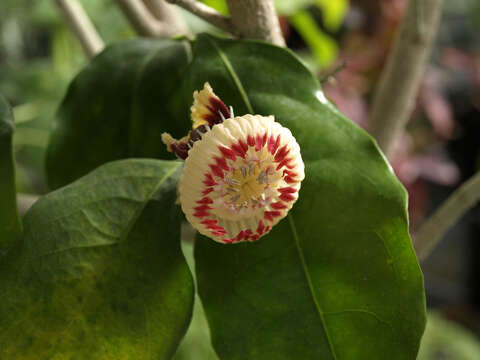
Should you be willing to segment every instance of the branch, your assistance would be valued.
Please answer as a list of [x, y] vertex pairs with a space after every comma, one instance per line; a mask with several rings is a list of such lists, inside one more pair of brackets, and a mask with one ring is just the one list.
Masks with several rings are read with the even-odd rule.
[[156, 17], [150, 12], [145, 3], [140, 0], [116, 0], [116, 2], [134, 29], [140, 36], [166, 38], [179, 34], [179, 29], [163, 21], [158, 21]]
[[157, 20], [166, 24], [172, 28], [175, 33], [180, 34], [188, 34], [189, 32], [187, 25], [174, 6], [168, 4], [163, 0], [143, 0], [144, 5]]
[[103, 50], [104, 46], [103, 40], [101, 38], [94, 27], [88, 16], [81, 5], [75, 0], [54, 0], [58, 8], [63, 14], [72, 32], [77, 36], [86, 55], [91, 58]]
[[435, 212], [421, 227], [414, 236], [414, 247], [420, 260], [425, 259], [440, 241], [449, 228], [455, 224], [459, 218], [463, 215], [478, 202], [480, 201], [480, 171], [472, 177], [458, 188]]
[[234, 33], [235, 31], [230, 18], [221, 14], [214, 9], [198, 1], [194, 0], [165, 0], [170, 3], [175, 4], [194, 14], [200, 18], [225, 31], [229, 33]]
[[406, 13], [396, 37], [393, 49], [388, 58], [387, 65], [382, 74], [380, 82], [373, 101], [373, 107], [369, 127], [370, 132], [377, 141], [381, 148], [388, 157], [392, 149], [394, 141], [403, 130], [411, 113], [429, 54], [436, 34], [441, 14], [442, 0], [410, 0]]
[[18, 210], [21, 218], [25, 215], [25, 214], [38, 199], [39, 197], [35, 195], [26, 194], [18, 193], [17, 196]]
[[241, 37], [257, 39], [263, 40], [281, 46], [285, 46], [285, 42], [283, 38], [275, 8], [272, 0], [227, 0], [227, 4], [231, 15], [231, 20], [236, 32]]

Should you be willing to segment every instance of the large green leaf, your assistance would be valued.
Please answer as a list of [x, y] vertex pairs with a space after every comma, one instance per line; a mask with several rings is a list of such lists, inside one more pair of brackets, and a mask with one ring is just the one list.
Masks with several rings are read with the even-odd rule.
[[199, 238], [196, 248], [196, 267], [199, 291], [211, 329], [213, 345], [221, 359], [370, 359], [415, 359], [425, 324], [425, 303], [422, 275], [410, 242], [406, 206], [406, 193], [370, 136], [342, 115], [326, 100], [316, 79], [290, 51], [260, 42], [227, 40], [204, 35], [197, 39], [190, 73], [192, 90], [197, 89], [208, 79], [218, 95], [240, 115], [245, 113], [274, 114], [278, 122], [290, 128], [299, 143], [306, 166], [306, 176], [297, 202], [289, 215], [266, 236], [254, 244], [222, 245], [203, 237]]
[[189, 44], [181, 41], [165, 40], [149, 40], [143, 39], [120, 42], [109, 47], [92, 61], [71, 83], [66, 96], [57, 113], [56, 127], [51, 137], [47, 157], [47, 174], [50, 187], [57, 188], [71, 182], [102, 164], [114, 160], [133, 157], [147, 157], [171, 159], [161, 141], [161, 133], [166, 130], [176, 136], [183, 136], [185, 131], [189, 126], [189, 107], [185, 106], [177, 90], [189, 61]]
[[179, 244], [181, 213], [174, 203], [180, 163], [160, 160], [122, 160], [105, 165], [70, 185], [47, 195], [36, 203], [24, 218], [25, 232], [24, 241], [0, 259], [0, 359], [56, 359], [171, 359], [190, 321], [193, 303], [193, 282]]
[[15, 183], [15, 177], [14, 162], [12, 144], [12, 140], [14, 128], [13, 117], [10, 107], [4, 98], [0, 94], [0, 253], [14, 243], [21, 232], [21, 227], [17, 209]]

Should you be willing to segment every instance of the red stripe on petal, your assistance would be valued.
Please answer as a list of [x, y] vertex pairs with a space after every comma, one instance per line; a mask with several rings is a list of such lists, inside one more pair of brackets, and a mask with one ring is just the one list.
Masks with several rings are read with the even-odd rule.
[[255, 140], [253, 136], [249, 135], [247, 137], [247, 144], [252, 147], [255, 146]]
[[263, 232], [265, 228], [264, 224], [262, 220], [260, 220], [258, 224], [257, 231], [256, 229], [257, 234], [263, 234]]
[[287, 193], [283, 194], [282, 193], [279, 197], [279, 199], [284, 200], [282, 201], [289, 202], [294, 200], [297, 198], [294, 195]]
[[195, 201], [199, 204], [212, 204], [213, 202], [213, 200], [209, 197], [204, 197], [200, 200]]
[[202, 191], [202, 195], [204, 195], [204, 196], [210, 193], [214, 190], [212, 187], [208, 187], [210, 188], [207, 188]]
[[293, 160], [290, 158], [285, 158], [287, 159], [283, 159], [277, 166], [276, 170], [278, 170], [282, 168], [284, 166], [290, 169], [294, 168], [294, 166], [289, 163]]
[[279, 188], [278, 191], [283, 194], [286, 193], [296, 193], [297, 191], [298, 190], [292, 187], [285, 187], [283, 188]]
[[248, 150], [248, 144], [242, 139], [239, 140], [239, 145], [241, 146], [244, 151], [245, 154]]
[[214, 209], [208, 205], [204, 204], [202, 205], [200, 205], [193, 208], [196, 211], [202, 211]]
[[258, 134], [255, 138], [255, 149], [256, 151], [260, 151], [265, 145], [267, 141], [267, 135], [266, 133], [262, 136]]
[[216, 157], [213, 159], [215, 159], [217, 166], [218, 166], [224, 170], [227, 171], [229, 170], [229, 168], [225, 159], [225, 158]]
[[204, 219], [206, 220], [202, 220], [201, 223], [202, 224], [208, 227], [215, 226], [218, 222], [218, 220], [214, 219]]
[[218, 177], [223, 178], [223, 172], [222, 168], [215, 164], [209, 164], [209, 166], [213, 174]]
[[205, 176], [205, 178], [203, 182], [206, 186], [214, 186], [218, 184], [214, 179], [212, 175], [210, 173], [206, 173]]
[[233, 161], [237, 160], [236, 159], [236, 155], [234, 151], [228, 148], [223, 146], [219, 146], [219, 149], [221, 153], [222, 153], [224, 157], [229, 159]]
[[298, 182], [295, 178], [288, 176], [284, 178], [284, 181], [288, 184], [293, 184]]
[[193, 215], [196, 217], [200, 218], [205, 217], [210, 215], [210, 213], [206, 211], [196, 211]]
[[283, 161], [283, 160], [287, 155], [290, 151], [287, 145], [284, 145], [278, 150], [274, 158], [275, 162], [279, 162]]
[[242, 144], [233, 144], [232, 143], [231, 148], [237, 156], [242, 157], [240, 158], [245, 158], [246, 152], [241, 145]]
[[250, 237], [250, 241], [257, 241], [260, 237], [260, 235], [258, 234], [256, 234]]
[[234, 242], [235, 240], [235, 238], [231, 238], [227, 239], [222, 239], [223, 242], [227, 244], [230, 244]]
[[279, 210], [286, 209], [288, 206], [282, 202], [274, 202], [276, 203], [272, 203], [271, 202], [270, 207], [276, 210]]
[[273, 135], [269, 137], [268, 144], [268, 150], [273, 156], [277, 150], [280, 143], [280, 135], [279, 133], [275, 139], [273, 136]]
[[246, 236], [244, 231], [243, 230], [239, 232], [235, 238], [235, 241], [241, 241], [246, 238], [244, 237]]

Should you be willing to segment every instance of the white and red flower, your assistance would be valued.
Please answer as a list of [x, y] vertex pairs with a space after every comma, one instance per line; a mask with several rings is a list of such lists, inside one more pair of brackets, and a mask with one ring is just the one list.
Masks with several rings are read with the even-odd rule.
[[234, 117], [231, 111], [214, 93], [207, 82], [202, 91], [194, 93], [194, 104], [191, 109], [194, 125], [188, 136], [177, 141], [167, 134], [162, 134], [162, 140], [166, 143], [169, 150], [185, 161], [185, 166], [179, 182], [179, 191], [180, 203], [188, 221], [201, 233], [221, 243], [234, 243], [246, 241], [255, 241], [270, 231], [272, 227], [285, 217], [297, 199], [301, 181], [304, 177], [304, 166], [300, 153], [300, 148], [290, 131], [274, 121], [274, 116], [247, 115]]

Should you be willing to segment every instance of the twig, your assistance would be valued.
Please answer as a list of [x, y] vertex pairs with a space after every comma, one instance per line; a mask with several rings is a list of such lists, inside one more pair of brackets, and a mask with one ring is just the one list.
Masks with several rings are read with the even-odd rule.
[[227, 4], [231, 15], [231, 20], [236, 32], [240, 37], [258, 39], [273, 43], [280, 46], [285, 46], [285, 42], [283, 38], [275, 8], [272, 0], [227, 0]]
[[458, 188], [435, 212], [420, 228], [414, 236], [414, 247], [420, 260], [425, 259], [440, 241], [449, 228], [455, 224], [460, 217], [464, 214], [478, 202], [480, 201], [480, 171], [472, 177]]
[[166, 0], [169, 2], [177, 5], [194, 14], [202, 19], [223, 30], [229, 33], [235, 33], [235, 29], [230, 18], [218, 12], [214, 9], [198, 1], [194, 0]]
[[188, 34], [189, 32], [188, 28], [185, 22], [173, 5], [168, 4], [165, 0], [143, 0], [144, 4], [150, 12], [157, 20], [166, 24], [172, 28], [174, 33], [181, 34]]
[[81, 5], [75, 0], [55, 0], [56, 5], [63, 14], [67, 22], [73, 33], [77, 36], [86, 55], [91, 58], [103, 50], [104, 46], [103, 40], [101, 38]]
[[35, 195], [18, 193], [17, 196], [18, 210], [21, 217], [23, 217], [25, 214], [31, 207], [39, 198], [39, 197]]
[[391, 151], [394, 141], [403, 130], [411, 113], [425, 66], [436, 34], [441, 14], [442, 0], [410, 0], [406, 13], [396, 37], [393, 50], [390, 54], [373, 101], [373, 108], [369, 126], [370, 133], [375, 137], [384, 153], [388, 156]]
[[328, 73], [323, 76], [320, 80], [321, 85], [322, 84], [326, 82], [336, 75], [341, 71], [346, 68], [346, 63], [343, 59], [340, 64], [339, 64], [332, 70]]
[[157, 19], [149, 10], [141, 0], [116, 0], [116, 2], [134, 29], [140, 36], [151, 37], [167, 38], [178, 34], [178, 29], [174, 27], [169, 26], [169, 24], [159, 21]]

